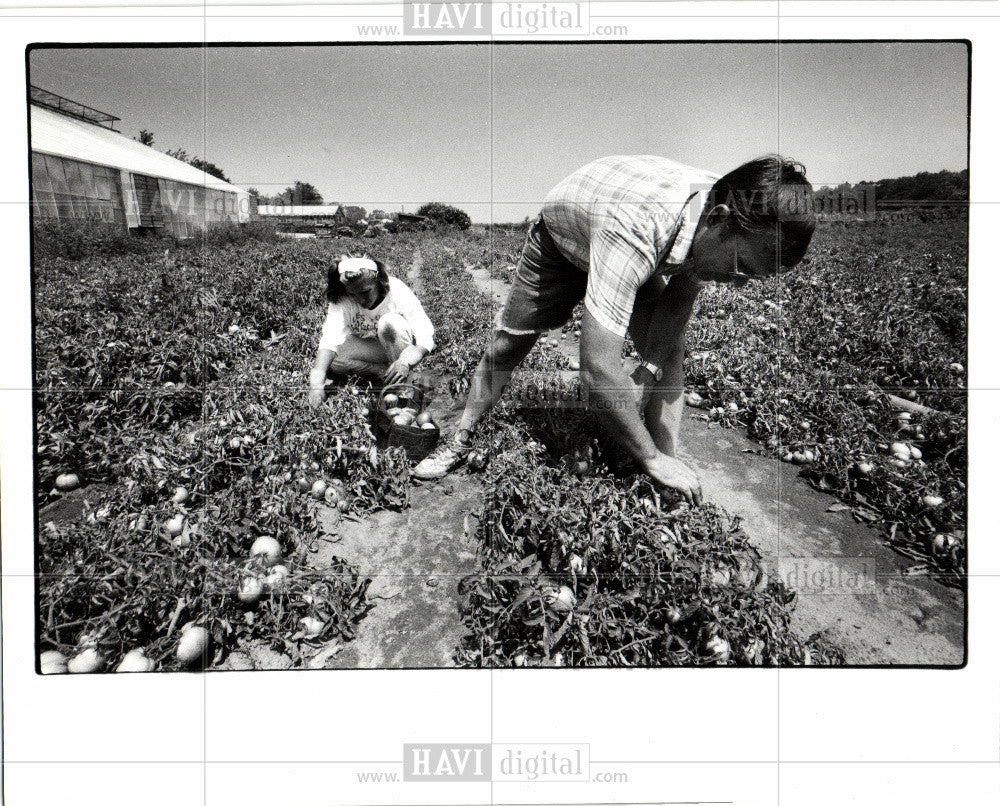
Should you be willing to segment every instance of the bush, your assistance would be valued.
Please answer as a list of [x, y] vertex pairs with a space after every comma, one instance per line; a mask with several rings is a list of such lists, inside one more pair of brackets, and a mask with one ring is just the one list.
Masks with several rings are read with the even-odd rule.
[[[40, 258], [60, 258], [78, 260], [88, 257], [107, 257], [153, 253], [178, 246], [179, 240], [169, 233], [144, 232], [139, 234], [124, 229], [118, 224], [97, 220], [93, 221], [42, 219], [35, 221], [33, 242], [36, 256]], [[185, 242], [194, 245], [218, 247], [234, 244], [277, 241], [277, 234], [271, 222], [251, 221], [243, 224], [225, 223], [203, 231], [199, 230]]]
[[431, 202], [420, 207], [417, 214], [425, 217], [437, 226], [454, 226], [461, 230], [466, 230], [470, 228], [472, 222], [468, 214], [457, 208], [438, 202]]
[[259, 220], [253, 220], [246, 223], [228, 223], [213, 227], [206, 232], [202, 240], [203, 244], [207, 246], [218, 247], [249, 242], [274, 242], [279, 238], [272, 223]]
[[77, 260], [87, 256], [110, 256], [143, 253], [150, 251], [161, 250], [174, 244], [175, 240], [170, 237], [152, 236], [141, 238], [136, 237], [117, 224], [98, 220], [91, 221], [75, 220], [66, 221], [46, 218], [34, 221], [33, 234], [33, 246], [36, 257]]

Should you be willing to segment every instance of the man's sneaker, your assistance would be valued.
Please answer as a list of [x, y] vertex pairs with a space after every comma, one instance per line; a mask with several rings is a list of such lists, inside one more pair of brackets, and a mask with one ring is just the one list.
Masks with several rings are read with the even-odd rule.
[[454, 440], [440, 444], [414, 468], [413, 477], [420, 480], [434, 480], [442, 478], [465, 461], [472, 449], [471, 445], [464, 445]]

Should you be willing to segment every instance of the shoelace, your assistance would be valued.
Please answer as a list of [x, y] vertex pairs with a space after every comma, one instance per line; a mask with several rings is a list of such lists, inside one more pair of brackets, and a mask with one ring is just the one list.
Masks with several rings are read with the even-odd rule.
[[442, 443], [435, 448], [433, 452], [427, 457], [430, 459], [438, 459], [442, 458], [450, 451], [457, 454], [458, 452], [451, 443]]

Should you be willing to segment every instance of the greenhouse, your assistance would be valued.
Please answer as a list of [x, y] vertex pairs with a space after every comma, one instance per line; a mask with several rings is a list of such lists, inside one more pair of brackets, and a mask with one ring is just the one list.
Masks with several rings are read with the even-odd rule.
[[244, 190], [111, 129], [118, 118], [32, 87], [30, 124], [31, 160], [31, 201], [36, 220], [87, 221], [104, 222], [137, 231], [163, 231], [185, 239], [219, 224], [247, 222], [250, 218], [250, 195]]

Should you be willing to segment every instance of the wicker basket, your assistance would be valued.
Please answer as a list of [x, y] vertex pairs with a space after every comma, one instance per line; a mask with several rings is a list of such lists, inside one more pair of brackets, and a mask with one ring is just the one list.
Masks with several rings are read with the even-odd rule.
[[376, 408], [376, 422], [380, 444], [384, 443], [386, 447], [402, 447], [410, 458], [419, 461], [432, 451], [440, 437], [440, 430], [436, 427], [432, 429], [425, 429], [417, 426], [401, 425], [393, 422], [387, 413], [384, 401], [386, 394], [394, 394], [421, 412], [424, 408], [425, 397], [422, 390], [412, 384], [395, 384], [384, 387], [379, 396]]

